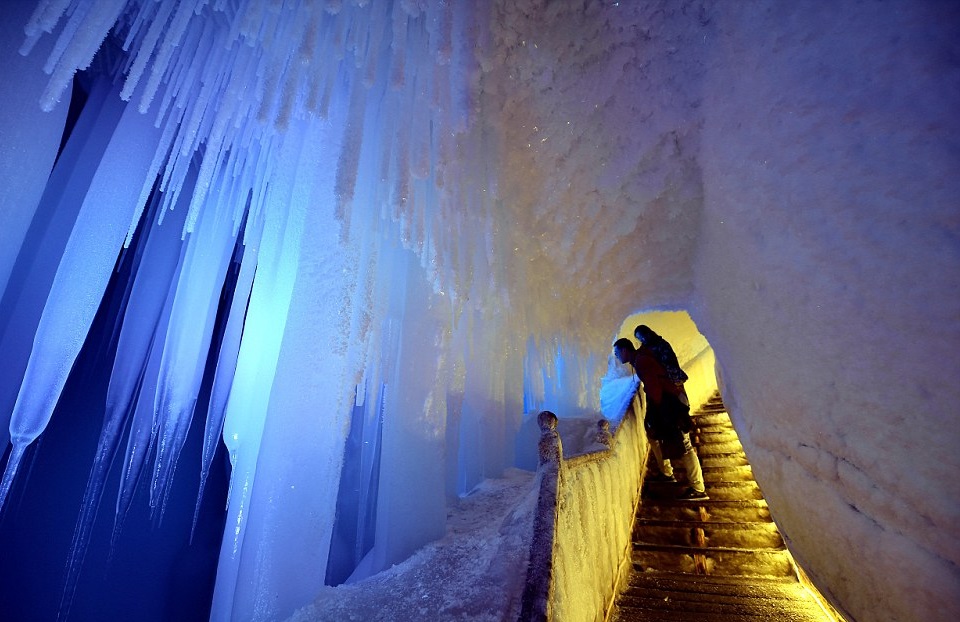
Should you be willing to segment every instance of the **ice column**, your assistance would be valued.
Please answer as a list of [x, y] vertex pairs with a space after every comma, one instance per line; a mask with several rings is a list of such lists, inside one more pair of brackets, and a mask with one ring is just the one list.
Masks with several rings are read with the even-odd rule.
[[[360, 273], [357, 243], [363, 236], [355, 234], [353, 243], [341, 242], [341, 225], [335, 217], [334, 174], [340, 130], [338, 109], [330, 120], [311, 122], [299, 165], [301, 173], [313, 179], [300, 179], [291, 201], [309, 205], [290, 303], [260, 443], [237, 574], [236, 591], [233, 600], [233, 619], [246, 619], [250, 612], [263, 619], [282, 619], [309, 603], [323, 583], [334, 520], [343, 449], [353, 404], [363, 344], [359, 341], [357, 315], [361, 313], [354, 295]], [[221, 558], [221, 564], [236, 562]]]
[[193, 527], [195, 529], [210, 469], [220, 443], [228, 397], [233, 383], [246, 313], [257, 265], [259, 242], [262, 232], [262, 219], [252, 219], [244, 230], [240, 263], [228, 314], [222, 337], [205, 421], [199, 490], [194, 514]]
[[[264, 221], [258, 261], [234, 377], [226, 407], [223, 435], [233, 465], [224, 538], [222, 543], [211, 620], [229, 620], [250, 615], [251, 608], [235, 605], [238, 589], [248, 589], [244, 584], [245, 536], [249, 524], [262, 440], [299, 260], [301, 240], [315, 171], [310, 165], [321, 151], [318, 126], [300, 125], [287, 134], [280, 150], [278, 165], [267, 191], [262, 214]], [[257, 559], [258, 544], [253, 537], [248, 554]], [[312, 149], [305, 151], [304, 143]]]
[[[151, 506], [162, 511], [179, 454], [191, 423], [210, 344], [222, 286], [234, 245], [232, 206], [211, 205], [203, 211], [196, 230], [190, 235], [177, 284], [161, 361], [156, 398], [156, 413], [159, 420], [156, 443], [156, 457], [151, 486]], [[212, 203], [217, 195], [207, 196]]]
[[182, 244], [180, 233], [186, 211], [186, 205], [181, 205], [166, 220], [163, 225], [154, 223], [156, 214], [150, 209], [140, 242], [143, 248], [135, 273], [124, 313], [126, 318], [120, 330], [116, 354], [108, 388], [103, 426], [85, 492], [67, 563], [67, 574], [60, 610], [61, 617], [67, 618], [91, 532], [109, 472], [121, 441], [122, 434], [135, 408], [137, 394], [142, 384], [149, 352], [178, 263]]
[[404, 559], [425, 543], [442, 536], [445, 530], [445, 444], [447, 367], [443, 356], [449, 315], [449, 300], [433, 292], [414, 254], [406, 250], [388, 247], [381, 250], [379, 282], [387, 289], [387, 309], [381, 329], [384, 382], [386, 386], [381, 455], [382, 464], [377, 511], [376, 545], [362, 565], [372, 574]]

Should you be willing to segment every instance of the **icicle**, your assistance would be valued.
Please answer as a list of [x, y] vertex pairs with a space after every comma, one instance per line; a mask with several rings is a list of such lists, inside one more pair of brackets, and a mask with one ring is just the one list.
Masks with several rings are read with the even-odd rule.
[[[59, 40], [45, 69], [52, 73], [51, 80], [41, 99], [41, 107], [46, 111], [53, 110], [64, 91], [70, 84], [77, 69], [84, 69], [88, 67], [109, 31], [110, 27], [116, 22], [122, 11], [126, 0], [100, 0], [94, 3], [88, 14], [75, 13], [62, 34], [61, 40], [68, 36], [69, 45], [62, 50], [62, 59], [59, 55]], [[80, 17], [88, 17], [81, 26], [79, 22]], [[56, 62], [56, 68], [51, 64]]]
[[56, 25], [70, 0], [41, 0], [38, 4], [24, 27], [26, 38], [19, 51], [22, 56], [26, 56], [30, 54], [44, 32], [50, 33]]
[[186, 30], [191, 23], [191, 16], [206, 4], [206, 0], [182, 0], [166, 31], [164, 39], [153, 63], [152, 70], [143, 94], [141, 107], [144, 109], [148, 107], [159, 89], [162, 78], [173, 56], [174, 51], [180, 49], [180, 45], [185, 36]]
[[67, 7], [71, 2], [71, 0], [41, 0], [24, 29], [25, 33], [29, 36], [39, 35], [43, 32], [49, 33], [53, 31]]
[[201, 129], [205, 121], [210, 124], [210, 117], [215, 114], [215, 105], [211, 105], [215, 95], [220, 95], [223, 74], [208, 75], [208, 71], [203, 71], [204, 67], [211, 68], [220, 66], [228, 51], [220, 46], [212, 46], [212, 37], [203, 37], [202, 41], [197, 45], [198, 57], [204, 59], [202, 67], [198, 62], [192, 62], [184, 81], [191, 85], [197, 84], [196, 73], [202, 71], [202, 77], [198, 91], [194, 93], [184, 94], [187, 100], [191, 102], [191, 114], [186, 118], [184, 126], [180, 131], [191, 141], [182, 143], [180, 155], [188, 156], [199, 149], [201, 142], [209, 136]]
[[[23, 243], [35, 218], [43, 213], [41, 199], [58, 152], [69, 106], [69, 97], [52, 113], [43, 113], [36, 104], [47, 80], [40, 68], [43, 62], [38, 53], [35, 58], [10, 58], [0, 66], [0, 82], [9, 85], [3, 96], [3, 114], [0, 120], [0, 176], [0, 214], [3, 222], [0, 228], [0, 297], [5, 292]], [[33, 10], [27, 3], [19, 2], [10, 6], [4, 6], [4, 20], [0, 25], [0, 55], [14, 55], [22, 24]], [[6, 447], [6, 421], [13, 403], [6, 405], [0, 397], [0, 447]], [[3, 353], [5, 375], [11, 373], [9, 350], [0, 348]], [[5, 332], [0, 319], [0, 336]]]
[[410, 174], [409, 170], [410, 146], [410, 137], [411, 129], [409, 123], [401, 123], [394, 147], [396, 160], [393, 172], [393, 194], [390, 198], [390, 203], [393, 208], [393, 216], [395, 220], [399, 221], [406, 216], [409, 205], [413, 200], [410, 189]]
[[[152, 338], [157, 328], [180, 252], [181, 243], [179, 222], [173, 221], [164, 226], [155, 225], [146, 237], [141, 260], [136, 271], [119, 338], [107, 395], [103, 427], [84, 495], [81, 510], [74, 533], [67, 564], [67, 576], [60, 608], [60, 618], [67, 619], [91, 531], [102, 496], [108, 473], [119, 446], [121, 434], [127, 421], [135, 409], [137, 389], [142, 383]], [[180, 221], [185, 210], [180, 210]]]
[[[192, 158], [180, 157], [176, 157], [175, 151], [168, 161], [168, 167], [159, 185], [159, 189], [163, 194], [163, 209], [160, 214], [160, 221], [162, 222], [168, 209], [178, 203], [184, 182], [193, 164]], [[189, 191], [196, 192], [195, 187]], [[173, 149], [175, 150], [177, 146], [175, 142]]]
[[[416, 179], [426, 179], [430, 173], [431, 147], [432, 140], [429, 108], [417, 106], [411, 102], [410, 109], [410, 121], [412, 128], [410, 139], [411, 143], [410, 148], [410, 174]], [[418, 76], [414, 83], [419, 87], [421, 81], [426, 79], [422, 76]], [[422, 90], [418, 92], [427, 91], [429, 85], [423, 85]]]
[[356, 183], [361, 149], [363, 138], [363, 129], [366, 100], [366, 90], [358, 84], [354, 84], [352, 89], [349, 112], [337, 167], [335, 191], [336, 200], [335, 215], [338, 221], [345, 222], [348, 212], [348, 207], [352, 201]]
[[439, 3], [440, 16], [438, 18], [440, 22], [436, 36], [433, 52], [438, 65], [447, 65], [450, 61], [452, 54], [453, 2], [447, 1]]
[[233, 246], [231, 217], [206, 209], [196, 230], [189, 240], [170, 316], [170, 328], [167, 333], [161, 362], [156, 401], [159, 426], [156, 445], [157, 451], [151, 485], [151, 507], [162, 514], [177, 459], [191, 422], [213, 329], [220, 292]]
[[228, 523], [222, 549], [211, 619], [228, 618], [233, 603], [239, 566], [239, 555], [245, 533], [261, 437], [291, 296], [302, 231], [305, 206], [300, 200], [291, 201], [303, 137], [302, 132], [295, 129], [287, 134], [273, 186], [269, 188], [264, 210], [264, 230], [259, 252], [257, 272], [252, 289], [233, 383], [229, 395], [223, 429], [223, 438], [233, 466], [228, 501]]
[[[169, 327], [169, 319], [174, 293], [172, 287], [168, 294], [155, 331], [150, 342], [146, 366], [136, 389], [136, 404], [128, 433], [117, 499], [111, 545], [116, 546], [124, 521], [133, 499], [136, 487], [152, 448], [158, 424], [154, 406], [157, 387], [157, 381], [163, 349], [162, 345]], [[181, 268], [178, 264], [176, 272]]]
[[[158, 14], [166, 3], [158, 2], [149, 2], [141, 5], [129, 25], [125, 39], [121, 47], [125, 52], [129, 52], [134, 46], [134, 41], [144, 41], [140, 37], [140, 32], [146, 22], [150, 22], [152, 27], [152, 22], [157, 19]], [[128, 75], [133, 58], [129, 56], [125, 65], [123, 73]], [[150, 45], [150, 52], [152, 53], [153, 45]], [[141, 47], [139, 44], [135, 47]]]
[[362, 66], [364, 67], [363, 78], [363, 84], [368, 88], [372, 87], [376, 81], [381, 56], [383, 52], [382, 47], [390, 25], [387, 14], [388, 2], [378, 2], [371, 9], [369, 30], [370, 34], [365, 47]]
[[[126, 227], [135, 205], [137, 189], [126, 180], [142, 178], [148, 167], [153, 147], [159, 143], [159, 133], [148, 120], [133, 109], [126, 109], [117, 127], [88, 192], [64, 252], [40, 320], [21, 389], [11, 417], [11, 439], [20, 449], [19, 453], [42, 433], [50, 419], [75, 358], [79, 352], [115, 264], [116, 256], [126, 233]], [[7, 472], [15, 475], [16, 465], [8, 464]], [[4, 482], [4, 489], [9, 490], [9, 482]], [[0, 495], [0, 508], [4, 500]]]
[[[158, 146], [145, 178], [124, 243], [124, 248], [129, 247], [141, 218], [146, 204], [154, 190], [158, 187], [157, 180], [162, 163], [168, 158], [173, 137], [176, 130], [177, 124], [168, 122], [164, 127]], [[160, 209], [157, 218], [159, 224], [163, 222], [165, 210]]]
[[394, 87], [398, 88], [404, 84], [406, 80], [406, 37], [408, 26], [408, 15], [403, 10], [401, 6], [401, 2], [394, 2], [393, 6], [392, 27], [392, 36], [391, 47], [392, 51], [391, 68], [391, 82]]
[[260, 229], [262, 231], [262, 221], [259, 227], [252, 223], [247, 226], [253, 232], [249, 237], [245, 235], [240, 271], [238, 276], [220, 349], [206, 419], [201, 466], [200, 482], [195, 509], [191, 533], [195, 531], [207, 479], [222, 434], [227, 401], [233, 382], [247, 308], [257, 264]]
[[12, 445], [0, 485], [0, 510], [2, 510], [3, 506], [18, 472], [25, 451], [29, 443], [19, 439], [12, 439]]
[[200, 217], [202, 208], [210, 191], [213, 180], [218, 171], [218, 164], [222, 154], [221, 145], [216, 145], [216, 151], [210, 150], [205, 153], [201, 165], [197, 184], [194, 189], [184, 229], [184, 234], [193, 232]]
[[[68, 47], [76, 37], [82, 23], [91, 8], [91, 3], [82, 3], [74, 6], [74, 11], [67, 21], [60, 35], [57, 39], [44, 65], [44, 72], [48, 74], [52, 74], [61, 61]], [[30, 34], [28, 25], [28, 35]]]
[[138, 47], [133, 65], [127, 75], [125, 83], [120, 95], [125, 101], [129, 101], [137, 87], [142, 76], [157, 47], [158, 43], [171, 15], [175, 2], [159, 2], [157, 11], [143, 39]]
[[0, 421], [3, 430], [0, 436], [6, 446], [9, 419], [17, 399], [45, 303], [55, 278], [63, 251], [66, 246], [87, 192], [115, 127], [123, 112], [122, 102], [113, 99], [113, 92], [106, 80], [98, 80], [93, 84], [88, 101], [89, 105], [80, 116], [66, 145], [51, 174], [34, 216], [35, 222], [42, 226], [36, 239], [26, 237], [20, 253], [23, 266], [19, 275], [12, 273], [0, 303], [0, 350], [3, 354], [3, 372], [0, 376]]

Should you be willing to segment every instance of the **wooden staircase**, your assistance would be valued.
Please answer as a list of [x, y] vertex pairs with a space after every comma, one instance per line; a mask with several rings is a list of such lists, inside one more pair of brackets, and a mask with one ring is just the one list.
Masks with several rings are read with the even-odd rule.
[[623, 622], [674, 621], [747, 622], [772, 621], [795, 622], [831, 621], [838, 619], [825, 612], [812, 592], [798, 581], [792, 561], [769, 511], [719, 395], [715, 396], [693, 416], [695, 430], [690, 434], [701, 461], [709, 501], [683, 501], [675, 498], [686, 486], [680, 459], [672, 461], [679, 483], [645, 483], [633, 535], [633, 566], [626, 590], [619, 596], [613, 619]]

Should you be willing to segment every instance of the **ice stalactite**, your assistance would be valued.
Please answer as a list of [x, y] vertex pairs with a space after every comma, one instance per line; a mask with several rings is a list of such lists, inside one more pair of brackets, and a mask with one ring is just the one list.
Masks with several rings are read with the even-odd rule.
[[126, 180], [142, 178], [152, 157], [151, 145], [155, 148], [159, 140], [159, 133], [150, 120], [131, 107], [125, 110], [116, 128], [105, 128], [113, 134], [83, 201], [76, 223], [65, 248], [40, 320], [21, 389], [11, 415], [10, 430], [14, 449], [7, 464], [0, 490], [1, 509], [25, 448], [39, 436], [48, 423], [61, 391], [99, 305], [126, 233], [126, 223], [118, 227], [118, 220], [125, 219], [128, 223], [135, 205], [136, 191]]
[[[338, 106], [331, 109], [330, 122], [312, 121], [306, 130], [297, 174], [307, 176], [296, 181], [290, 208], [306, 205], [301, 247], [295, 259], [296, 278], [291, 294], [258, 448], [242, 544], [237, 554], [223, 548], [220, 569], [236, 567], [236, 585], [231, 605], [234, 617], [241, 611], [255, 611], [265, 619], [283, 619], [315, 595], [317, 587], [323, 583], [334, 520], [343, 446], [361, 364], [357, 346], [359, 323], [352, 318], [362, 312], [352, 295], [365, 268], [360, 264], [358, 248], [368, 234], [366, 228], [348, 244], [342, 243], [341, 226], [335, 215], [335, 160], [345, 110]], [[235, 472], [246, 473], [242, 464], [254, 453], [252, 447], [241, 444]], [[226, 617], [221, 600], [215, 600], [213, 620]]]
[[[381, 452], [381, 461], [393, 467], [381, 471], [377, 504], [376, 544], [360, 565], [367, 575], [375, 573], [405, 558], [423, 543], [439, 537], [444, 531], [445, 499], [445, 442], [447, 364], [443, 355], [445, 324], [449, 301], [434, 293], [425, 278], [414, 253], [398, 248], [383, 248], [378, 263], [381, 282], [391, 282], [388, 300], [382, 316], [380, 355], [383, 366], [383, 381], [386, 386]], [[363, 577], [359, 569], [354, 578]], [[419, 321], [406, 324], [413, 317]]]
[[196, 231], [189, 238], [180, 271], [161, 360], [155, 407], [159, 422], [155, 444], [156, 450], [151, 486], [150, 503], [154, 510], [162, 513], [177, 460], [192, 419], [213, 331], [213, 324], [228, 263], [234, 247], [232, 213], [225, 209], [218, 211], [212, 209], [204, 211]]
[[116, 505], [112, 543], [116, 545], [126, 516], [131, 506], [136, 488], [147, 464], [154, 443], [158, 421], [155, 415], [155, 398], [159, 371], [163, 349], [162, 345], [168, 328], [173, 292], [172, 288], [166, 297], [156, 329], [150, 339], [147, 359], [136, 388], [136, 400], [127, 436], [127, 441], [121, 466], [121, 476]]
[[182, 245], [180, 234], [185, 209], [180, 209], [164, 224], [147, 227], [143, 234], [143, 249], [125, 311], [132, 321], [123, 322], [118, 339], [118, 345], [107, 393], [104, 421], [70, 548], [64, 591], [60, 607], [60, 616], [65, 619], [68, 615], [92, 528], [102, 497], [109, 471], [119, 448], [123, 433], [135, 408], [137, 394], [142, 382], [153, 337], [163, 310], [171, 282], [175, 274]]
[[[56, 213], [66, 252], [37, 255], [36, 274], [47, 271], [52, 288], [49, 305], [16, 304], [11, 326], [40, 322], [36, 345], [22, 347], [26, 379], [9, 381], [22, 398], [14, 414], [16, 446], [3, 485], [8, 489], [24, 446], [41, 432], [102, 294], [105, 276], [121, 247], [136, 244], [139, 260], [124, 290], [130, 295], [122, 316], [101, 437], [72, 546], [63, 611], [68, 608], [112, 455], [123, 455], [113, 535], [116, 542], [139, 483], [148, 483], [154, 517], [162, 516], [183, 442], [195, 413], [206, 413], [198, 506], [221, 435], [233, 467], [212, 619], [248, 618], [251, 612], [290, 612], [310, 598], [327, 567], [344, 443], [353, 408], [361, 409], [373, 448], [361, 454], [363, 530], [377, 541], [355, 578], [385, 568], [443, 532], [446, 480], [458, 461], [445, 462], [451, 331], [473, 286], [478, 300], [492, 279], [484, 266], [490, 253], [460, 239], [469, 228], [483, 229], [491, 212], [485, 198], [442, 180], [444, 166], [457, 166], [458, 134], [467, 130], [472, 108], [467, 77], [477, 21], [453, 3], [377, 2], [280, 3], [269, 0], [215, 1], [53, 0], [41, 3], [28, 25], [26, 48], [52, 45], [42, 106], [51, 107], [78, 68], [107, 74], [93, 89], [36, 213]], [[102, 231], [93, 231], [81, 210], [77, 227], [62, 203], [96, 180], [91, 162], [101, 162], [124, 178], [122, 201], [112, 196], [101, 208]], [[479, 417], [496, 428], [491, 439], [504, 435], [504, 376], [499, 368], [469, 376], [478, 396], [467, 401], [478, 414], [492, 399], [496, 415]], [[115, 163], [101, 129], [118, 123], [118, 131], [140, 141], [137, 154]], [[208, 360], [216, 362], [209, 403], [197, 403]], [[467, 218], [449, 203], [467, 196], [479, 213]], [[486, 456], [472, 474], [493, 473], [497, 468]], [[94, 60], [94, 51], [106, 40], [104, 56]]]
[[[311, 184], [309, 168], [302, 168], [300, 160], [305, 139], [303, 127], [297, 132], [290, 132], [280, 148], [278, 172], [266, 194], [262, 216], [264, 221], [258, 256], [258, 266], [251, 293], [233, 381], [227, 403], [223, 429], [223, 436], [233, 469], [228, 500], [226, 532], [223, 541], [211, 616], [213, 620], [230, 619], [239, 585], [238, 581], [262, 437], [294, 283]], [[317, 139], [314, 129], [308, 143], [312, 146]]]
[[6, 442], [9, 421], [26, 369], [37, 328], [65, 247], [73, 229], [80, 209], [114, 129], [124, 109], [122, 102], [111, 96], [112, 88], [107, 79], [98, 79], [92, 85], [88, 100], [89, 105], [80, 116], [53, 170], [35, 211], [0, 302], [0, 347], [4, 354], [5, 371], [0, 377], [0, 419], [3, 427], [3, 437]]
[[245, 228], [242, 237], [251, 241], [241, 244], [242, 252], [239, 258], [239, 269], [219, 350], [216, 368], [206, 416], [201, 464], [200, 483], [194, 515], [193, 530], [195, 530], [203, 496], [212, 463], [221, 439], [227, 402], [234, 379], [236, 361], [239, 353], [244, 322], [256, 269], [259, 240], [262, 230], [262, 222], [258, 219], [259, 227], [254, 224], [249, 236]]
[[597, 364], [593, 358], [581, 352], [569, 341], [560, 338], [541, 342], [531, 338], [528, 342], [524, 359], [524, 369], [525, 385], [524, 389], [525, 411], [548, 409], [563, 416], [578, 416], [586, 411], [595, 412], [599, 409], [598, 394], [591, 388], [590, 381], [598, 372]]

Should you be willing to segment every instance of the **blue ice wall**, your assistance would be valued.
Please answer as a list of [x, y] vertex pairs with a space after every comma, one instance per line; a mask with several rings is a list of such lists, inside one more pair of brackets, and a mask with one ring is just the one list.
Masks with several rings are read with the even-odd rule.
[[[484, 33], [486, 4], [418, 3], [233, 3], [229, 2], [67, 2], [8, 4], [6, 17], [24, 29], [4, 29], [2, 53], [17, 58], [6, 77], [24, 84], [24, 95], [1, 101], [0, 179], [17, 193], [2, 215], [0, 344], [10, 364], [0, 380], [0, 417], [12, 433], [0, 489], [0, 518], [11, 539], [38, 517], [58, 514], [72, 536], [59, 549], [61, 578], [39, 577], [14, 605], [61, 600], [61, 615], [87, 616], [105, 583], [91, 583], [91, 573], [117, 578], [121, 569], [98, 561], [112, 540], [118, 565], [131, 538], [163, 551], [140, 572], [122, 572], [138, 585], [126, 590], [158, 612], [185, 600], [162, 588], [180, 550], [205, 570], [217, 556], [216, 583], [205, 588], [212, 620], [284, 617], [309, 601], [334, 565], [343, 580], [356, 580], [390, 567], [445, 532], [446, 506], [513, 462], [513, 437], [519, 427], [525, 358], [498, 310], [473, 303], [503, 283], [505, 270], [489, 235], [465, 245], [466, 233], [486, 231], [496, 210], [479, 129], [471, 125], [475, 53]], [[356, 534], [346, 560], [331, 560], [339, 502], [355, 507]], [[31, 471], [75, 487], [59, 496], [33, 491]], [[87, 454], [46, 441], [71, 425]], [[342, 489], [344, 457], [360, 482], [354, 499]], [[345, 452], [350, 426], [362, 423], [360, 452]], [[85, 92], [66, 119], [67, 95], [80, 83]], [[183, 526], [195, 523], [195, 547], [181, 544]], [[211, 552], [209, 531], [220, 520], [224, 527]], [[130, 617], [120, 598], [108, 617]], [[57, 499], [59, 509], [45, 513], [35, 505]], [[558, 393], [549, 383], [536, 399], [553, 399]], [[229, 485], [223, 489], [224, 455], [229, 465]], [[13, 132], [28, 123], [35, 133]]]

